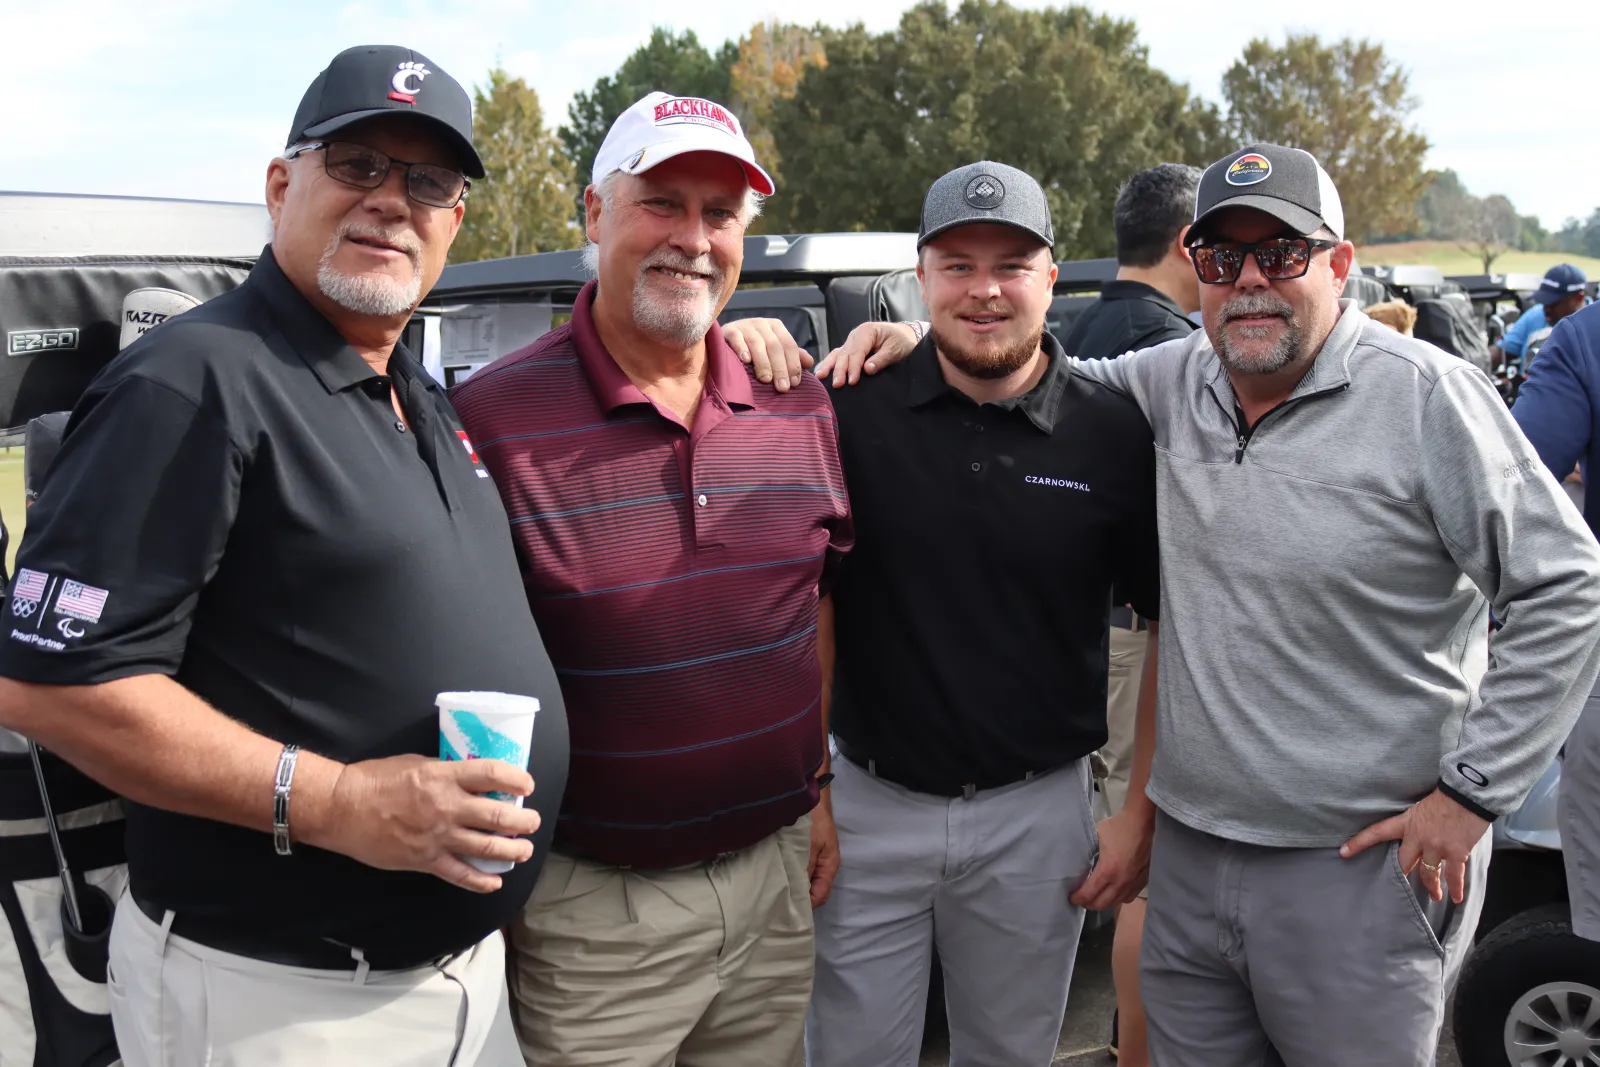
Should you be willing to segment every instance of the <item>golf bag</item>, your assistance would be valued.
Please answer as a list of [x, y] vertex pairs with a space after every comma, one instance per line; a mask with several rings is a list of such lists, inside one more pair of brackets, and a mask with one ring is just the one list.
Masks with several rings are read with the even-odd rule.
[[[16, 752], [15, 734], [5, 739], [0, 761], [0, 898], [0, 1044], [6, 1062], [31, 1067], [104, 1067], [118, 1062], [106, 987], [106, 955], [113, 905], [126, 883], [121, 802], [117, 797], [47, 752]], [[68, 857], [65, 870], [58, 857]]]
[[1490, 375], [1493, 371], [1488, 352], [1486, 340], [1470, 302], [1447, 295], [1439, 298], [1418, 300], [1416, 304], [1418, 318], [1413, 330], [1413, 335], [1471, 363]]
[[[106, 967], [112, 913], [127, 881], [121, 799], [63, 761], [0, 728], [0, 979], [0, 1064], [19, 1067], [108, 1067], [120, 1063], [109, 1013]], [[251, 266], [248, 261], [177, 258], [98, 257], [74, 259], [0, 258], [0, 333], [5, 334], [8, 358], [0, 362], [0, 428], [0, 445], [25, 444], [24, 493], [31, 505], [58, 449], [70, 409], [101, 367], [141, 333], [242, 281]], [[4, 579], [4, 534], [0, 531], [0, 579]]]

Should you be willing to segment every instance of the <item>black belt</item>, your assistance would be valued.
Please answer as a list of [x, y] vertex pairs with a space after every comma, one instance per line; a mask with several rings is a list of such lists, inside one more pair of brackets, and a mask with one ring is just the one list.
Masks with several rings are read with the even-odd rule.
[[[276, 933], [254, 933], [243, 931], [228, 921], [189, 913], [175, 913], [168, 932], [217, 951], [276, 965], [321, 970], [356, 971], [361, 963], [352, 954], [351, 948], [321, 938], [291, 937]], [[398, 960], [381, 956], [363, 956], [364, 961], [374, 970], [406, 970], [452, 958]], [[129, 891], [134, 903], [145, 916], [158, 925], [163, 923], [167, 909]]]
[[970, 800], [977, 792], [1001, 788], [1032, 779], [1045, 771], [1019, 771], [993, 776], [981, 777], [974, 781], [959, 784], [932, 781], [916, 774], [899, 761], [886, 761], [875, 758], [835, 733], [833, 740], [840, 754], [854, 764], [876, 777], [919, 793], [951, 798], [962, 797]]
[[1124, 605], [1111, 608], [1110, 621], [1112, 627], [1138, 632], [1145, 632], [1148, 628], [1148, 620], [1133, 613], [1130, 607]]

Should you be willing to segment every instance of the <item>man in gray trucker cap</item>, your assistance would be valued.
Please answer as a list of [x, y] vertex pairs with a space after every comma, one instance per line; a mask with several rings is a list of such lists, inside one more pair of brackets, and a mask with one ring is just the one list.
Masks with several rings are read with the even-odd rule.
[[1155, 460], [1150, 427], [1129, 399], [1076, 375], [1045, 323], [1056, 275], [1049, 203], [1037, 182], [1016, 168], [985, 161], [954, 170], [933, 183], [924, 200], [917, 273], [933, 325], [910, 358], [869, 389], [832, 391], [842, 462], [856, 512], [857, 547], [841, 565], [829, 627], [820, 630], [819, 649], [832, 671], [833, 803], [842, 861], [830, 901], [816, 912], [817, 964], [806, 1042], [811, 1067], [874, 1067], [915, 1062], [920, 1045], [931, 953], [936, 946], [944, 968], [952, 1065], [1050, 1063], [1059, 1038], [1084, 911], [1131, 900], [1142, 886], [1155, 812], [1144, 793], [1155, 687], [1146, 684], [1127, 811], [1095, 826], [1089, 756], [1106, 742], [1107, 630], [1113, 596], [1153, 621], [1160, 608], [1155, 542]]

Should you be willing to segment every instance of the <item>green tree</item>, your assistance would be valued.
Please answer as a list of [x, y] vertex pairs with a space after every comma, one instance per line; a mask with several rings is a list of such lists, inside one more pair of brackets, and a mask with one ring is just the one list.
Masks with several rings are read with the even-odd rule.
[[739, 116], [759, 162], [777, 181], [781, 181], [781, 157], [770, 129], [774, 109], [778, 101], [793, 98], [807, 67], [825, 66], [827, 61], [822, 41], [823, 28], [810, 29], [773, 20], [755, 24], [738, 44], [737, 57], [729, 68], [731, 106]]
[[569, 122], [559, 130], [560, 139], [579, 176], [575, 201], [581, 216], [583, 190], [589, 181], [595, 157], [615, 119], [633, 103], [657, 89], [681, 96], [695, 96], [730, 104], [730, 68], [738, 56], [738, 43], [727, 42], [713, 56], [690, 30], [678, 35], [665, 28], [656, 27], [645, 44], [630, 55], [614, 75], [600, 78], [590, 91], [577, 93], [569, 107]]
[[1568, 218], [1561, 229], [1550, 236], [1550, 249], [1559, 252], [1600, 257], [1600, 207], [1596, 207], [1587, 219]]
[[572, 248], [582, 244], [582, 234], [572, 220], [571, 209], [574, 181], [572, 164], [545, 124], [537, 93], [520, 78], [513, 79], [501, 68], [490, 71], [488, 87], [475, 89], [474, 138], [488, 175], [473, 184], [461, 230], [451, 249], [451, 260], [459, 262]]
[[1102, 16], [1082, 7], [1025, 11], [996, 0], [965, 0], [952, 11], [940, 0], [927, 0], [905, 13], [895, 31], [873, 35], [859, 25], [820, 33], [826, 64], [807, 68], [793, 98], [776, 100], [770, 127], [783, 160], [784, 184], [767, 207], [773, 230], [915, 230], [928, 184], [951, 168], [986, 158], [1016, 166], [1038, 179], [1051, 203], [1059, 254], [1089, 256], [1113, 253], [1112, 205], [1119, 186], [1133, 171], [1165, 161], [1203, 163], [1220, 152], [1220, 121], [1214, 109], [1150, 66], [1133, 22]]
[[1429, 171], [1425, 176], [1426, 184], [1415, 209], [1416, 225], [1406, 236], [1432, 240], [1456, 240], [1462, 237], [1466, 219], [1476, 198], [1470, 193], [1454, 170]]
[[1280, 48], [1263, 39], [1252, 40], [1223, 78], [1228, 131], [1241, 142], [1263, 141], [1301, 148], [1315, 155], [1338, 186], [1345, 211], [1347, 235], [1360, 244], [1378, 235], [1406, 229], [1428, 180], [1421, 166], [1430, 142], [1406, 120], [1417, 104], [1409, 94], [1407, 73], [1387, 59], [1380, 44], [1346, 39], [1326, 46], [1314, 35], [1290, 35]]

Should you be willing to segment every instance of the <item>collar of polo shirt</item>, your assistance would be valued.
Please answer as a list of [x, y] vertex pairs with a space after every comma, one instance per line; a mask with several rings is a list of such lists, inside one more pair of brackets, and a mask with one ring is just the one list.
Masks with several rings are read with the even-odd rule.
[[277, 263], [270, 245], [264, 249], [251, 278], [259, 282], [261, 291], [278, 313], [276, 325], [329, 393], [337, 393], [357, 385], [382, 377], [293, 285]]
[[[1054, 432], [1061, 402], [1071, 371], [1061, 346], [1048, 328], [1041, 336], [1041, 345], [1048, 362], [1046, 371], [1032, 388], [1021, 395], [993, 402], [995, 406], [1010, 410], [1021, 410], [1037, 429], [1047, 434]], [[930, 332], [913, 351], [908, 360], [907, 402], [909, 407], [921, 407], [948, 393], [956, 395], [968, 403], [973, 402], [944, 379], [939, 363], [933, 337]]]
[[[571, 323], [571, 333], [580, 363], [602, 409], [608, 414], [621, 406], [652, 403], [619, 366], [604, 345], [594, 324], [593, 305], [598, 283], [592, 280], [585, 285], [574, 302]], [[705, 338], [707, 363], [706, 395], [719, 398], [728, 406], [753, 407], [755, 403], [750, 377], [744, 365], [726, 342], [719, 325], [713, 323]]]

